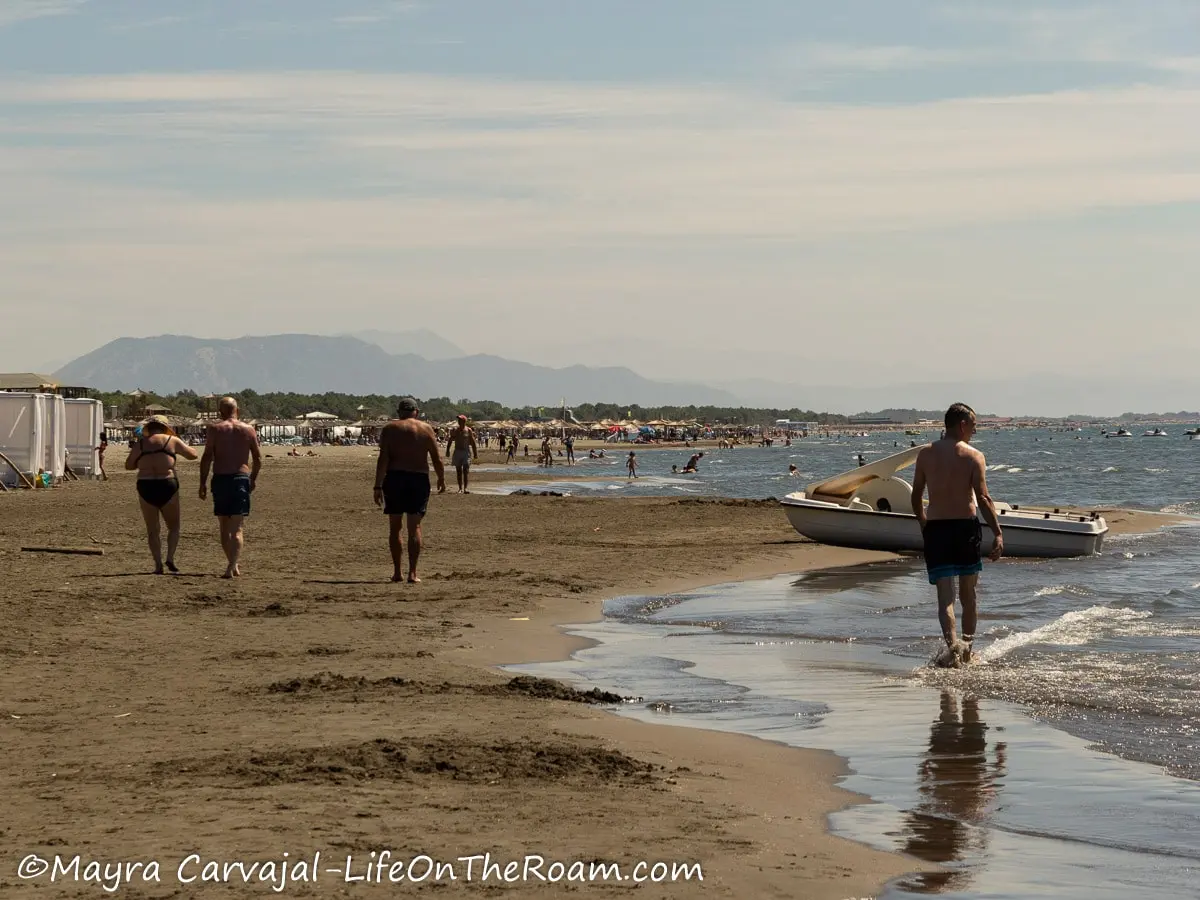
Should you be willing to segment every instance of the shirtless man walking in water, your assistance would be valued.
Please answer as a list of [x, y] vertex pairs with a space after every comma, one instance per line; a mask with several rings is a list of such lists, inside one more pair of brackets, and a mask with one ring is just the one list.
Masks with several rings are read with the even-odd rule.
[[[980, 510], [996, 538], [989, 559], [998, 560], [1003, 552], [1003, 537], [994, 504], [987, 490], [985, 456], [968, 444], [977, 429], [975, 412], [966, 404], [954, 403], [945, 414], [945, 436], [920, 451], [917, 457], [912, 492], [912, 509], [923, 531], [925, 558], [930, 585], [936, 585], [939, 618], [944, 638], [952, 652], [956, 643], [954, 606], [956, 577], [963, 616], [962, 638], [966, 646], [962, 660], [969, 661], [977, 622], [976, 586], [979, 574], [982, 570], [982, 529], [976, 513]], [[928, 488], [929, 507], [923, 506], [923, 495]]]
[[438, 439], [432, 427], [418, 419], [418, 407], [415, 399], [406, 397], [398, 403], [398, 417], [383, 428], [379, 440], [379, 454], [374, 483], [374, 503], [382, 506], [389, 517], [389, 545], [394, 569], [392, 582], [403, 581], [402, 565], [403, 549], [400, 533], [406, 515], [409, 544], [408, 583], [419, 583], [417, 564], [422, 545], [421, 524], [430, 495], [429, 464], [431, 460], [437, 476], [437, 491], [442, 494], [445, 490], [444, 471]]
[[474, 430], [467, 425], [468, 420], [465, 415], [460, 414], [457, 418], [457, 426], [451, 430], [447, 444], [447, 457], [451, 459], [456, 471], [459, 493], [469, 493], [469, 470], [473, 457], [477, 462], [477, 448]]
[[222, 578], [240, 577], [239, 562], [244, 543], [243, 530], [244, 518], [250, 514], [251, 498], [261, 466], [261, 456], [256, 432], [253, 427], [239, 421], [237, 401], [231, 397], [223, 397], [219, 404], [221, 422], [208, 426], [204, 451], [201, 460], [199, 496], [202, 501], [207, 498], [209, 472], [211, 468], [214, 515], [218, 518], [221, 544], [227, 559], [227, 568]]

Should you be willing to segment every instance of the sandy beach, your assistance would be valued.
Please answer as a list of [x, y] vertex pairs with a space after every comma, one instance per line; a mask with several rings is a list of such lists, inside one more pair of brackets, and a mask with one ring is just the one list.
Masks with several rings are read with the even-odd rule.
[[[180, 462], [184, 517], [178, 576], [154, 577], [123, 448], [113, 447], [107, 462], [112, 480], [0, 495], [0, 755], [0, 790], [6, 801], [0, 893], [17, 893], [16, 864], [28, 854], [88, 860], [161, 862], [161, 882], [145, 884], [135, 875], [127, 896], [237, 896], [270, 893], [269, 885], [179, 884], [175, 866], [193, 852], [203, 861], [295, 860], [322, 853], [322, 866], [342, 866], [350, 855], [360, 875], [376, 850], [446, 861], [488, 853], [501, 864], [535, 854], [551, 861], [615, 862], [629, 875], [638, 861], [701, 864], [704, 882], [642, 884], [641, 896], [869, 897], [887, 880], [925, 865], [826, 834], [826, 815], [856, 799], [834, 785], [842, 767], [838, 757], [737, 736], [631, 722], [578, 694], [499, 673], [495, 665], [560, 658], [573, 649], [556, 625], [596, 619], [603, 599], [625, 593], [668, 593], [706, 584], [889, 558], [884, 554], [828, 548], [798, 538], [773, 502], [686, 498], [604, 499], [455, 493], [452, 469], [446, 494], [431, 499], [419, 585], [391, 585], [383, 514], [371, 504], [372, 450], [322, 447], [319, 457], [290, 458], [271, 447], [254, 500], [241, 579], [226, 581], [211, 508], [196, 497], [198, 464]], [[466, 879], [466, 863], [455, 862], [458, 880], [440, 890], [565, 893], [535, 880]], [[348, 894], [372, 888], [324, 873], [315, 883], [288, 885], [286, 894]], [[1113, 533], [1154, 530], [1162, 516], [1106, 510]], [[43, 886], [46, 896], [95, 896], [95, 886], [70, 882]], [[103, 556], [30, 553], [21, 546], [102, 549]], [[573, 885], [601, 896], [628, 891], [634, 883]], [[486, 466], [472, 475], [478, 485], [510, 476]]]

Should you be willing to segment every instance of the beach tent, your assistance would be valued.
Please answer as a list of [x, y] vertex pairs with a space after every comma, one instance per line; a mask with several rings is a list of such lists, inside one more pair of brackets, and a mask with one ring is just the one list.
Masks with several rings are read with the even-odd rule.
[[100, 434], [104, 429], [102, 400], [80, 399], [65, 399], [65, 426], [66, 446], [72, 471], [79, 477], [97, 477], [99, 470], [99, 459], [98, 446]]
[[43, 437], [45, 444], [43, 463], [44, 470], [55, 480], [61, 479], [65, 474], [66, 456], [66, 413], [65, 398], [57, 394], [45, 395], [46, 424], [43, 430]]
[[[45, 440], [43, 433], [48, 428], [47, 413], [47, 402], [49, 395], [37, 393], [11, 392], [0, 392], [0, 450], [23, 475], [31, 479], [44, 468]], [[20, 478], [8, 464], [0, 462], [0, 477], [8, 487], [20, 484]]]

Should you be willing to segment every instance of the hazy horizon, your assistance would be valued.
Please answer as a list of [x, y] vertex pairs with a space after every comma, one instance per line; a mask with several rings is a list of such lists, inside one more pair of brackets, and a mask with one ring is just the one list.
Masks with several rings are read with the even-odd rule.
[[247, 334], [431, 330], [464, 349], [547, 365], [623, 365], [650, 378], [724, 385], [755, 379], [793, 386], [867, 391], [878, 385], [973, 385], [1040, 404], [1031, 414], [1187, 409], [1200, 389], [1190, 358], [1200, 314], [1186, 292], [1199, 279], [1200, 5], [1179, 0], [1081, 2], [865, 2], [667, 0], [650, 6], [619, 0], [595, 6], [476, 0], [263, 0], [257, 3], [111, 0], [11, 0], [0, 7], [0, 224], [6, 325], [0, 329], [0, 370], [27, 371], [70, 360], [119, 337], [170, 333], [232, 338]]

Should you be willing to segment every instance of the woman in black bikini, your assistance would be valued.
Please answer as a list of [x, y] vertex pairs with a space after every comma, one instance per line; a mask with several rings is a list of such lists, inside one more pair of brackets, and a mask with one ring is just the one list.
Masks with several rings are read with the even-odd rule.
[[179, 484], [175, 471], [175, 462], [178, 455], [190, 460], [198, 459], [198, 453], [176, 436], [165, 416], [153, 416], [143, 424], [140, 438], [131, 445], [125, 468], [138, 471], [137, 488], [141, 509], [146, 525], [148, 541], [155, 564], [155, 574], [164, 574], [159, 519], [160, 513], [168, 528], [166, 567], [173, 573], [178, 571], [174, 559], [180, 535], [180, 517]]

